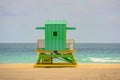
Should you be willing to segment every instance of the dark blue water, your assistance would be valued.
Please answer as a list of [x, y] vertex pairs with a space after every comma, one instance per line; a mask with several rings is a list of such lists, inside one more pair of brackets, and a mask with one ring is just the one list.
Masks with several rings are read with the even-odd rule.
[[[73, 53], [73, 54], [78, 63], [118, 63], [119, 65], [120, 61], [120, 44], [110, 44], [94, 43], [78, 43], [80, 44], [76, 44], [77, 53]], [[36, 48], [36, 44], [34, 43], [0, 43], [0, 63], [34, 63], [36, 62], [38, 53], [36, 53], [34, 52]]]

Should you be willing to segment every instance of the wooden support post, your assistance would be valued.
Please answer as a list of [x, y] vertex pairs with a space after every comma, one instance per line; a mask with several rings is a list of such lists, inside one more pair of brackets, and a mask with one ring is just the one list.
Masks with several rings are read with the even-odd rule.
[[38, 59], [36, 64], [39, 64], [41, 59], [41, 53], [39, 53]]

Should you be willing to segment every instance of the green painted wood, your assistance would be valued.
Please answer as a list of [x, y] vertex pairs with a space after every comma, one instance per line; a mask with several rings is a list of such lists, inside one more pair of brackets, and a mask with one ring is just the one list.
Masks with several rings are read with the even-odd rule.
[[38, 58], [37, 63], [41, 63], [40, 62], [42, 58], [43, 54], [39, 54]]
[[45, 29], [45, 50], [66, 50], [66, 30], [75, 30], [75, 28], [73, 27], [65, 27], [67, 26], [66, 23], [68, 23], [64, 20], [54, 20], [56, 21], [52, 20], [48, 20], [47, 22], [46, 20], [45, 27], [38, 27], [35, 29], [40, 30]]
[[[46, 23], [45, 26], [45, 50], [65, 50], [66, 48], [66, 25], [64, 21], [59, 22], [61, 21], [59, 21], [55, 22], [57, 21], [53, 22], [55, 21], [50, 21]], [[54, 34], [55, 32], [57, 35], [56, 37]]]
[[52, 57], [52, 58], [65, 57], [71, 57], [71, 55], [67, 54], [58, 53], [56, 54], [47, 54], [43, 53], [45, 54], [40, 54], [39, 57], [40, 58]]
[[68, 27], [65, 29], [70, 30], [76, 30], [76, 28], [72, 27]]
[[44, 27], [36, 27], [37, 30], [44, 29], [46, 28]]
[[45, 24], [64, 24], [68, 23], [64, 20], [48, 20], [48, 22], [47, 20]]

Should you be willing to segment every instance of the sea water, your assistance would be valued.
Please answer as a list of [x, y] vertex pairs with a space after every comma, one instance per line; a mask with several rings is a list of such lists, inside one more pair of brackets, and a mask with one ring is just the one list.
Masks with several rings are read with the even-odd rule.
[[[116, 63], [119, 64], [120, 62], [120, 44], [114, 43], [77, 43], [76, 46], [77, 52], [73, 54], [78, 64], [79, 63], [114, 63], [112, 64]], [[35, 52], [36, 46], [36, 44], [34, 43], [0, 43], [0, 63], [28, 63], [35, 63], [37, 61], [37, 57], [38, 53]]]
[[76, 51], [75, 56], [78, 62], [81, 63], [120, 63], [120, 44], [114, 43], [83, 43], [79, 44], [76, 44], [77, 53]]

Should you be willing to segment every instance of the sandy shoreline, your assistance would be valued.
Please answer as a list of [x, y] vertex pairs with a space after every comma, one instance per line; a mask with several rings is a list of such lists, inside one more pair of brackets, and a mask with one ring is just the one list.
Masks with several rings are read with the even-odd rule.
[[[90, 63], [92, 64], [77, 64], [77, 67], [75, 68], [120, 68], [120, 64], [94, 64]], [[33, 65], [35, 64], [29, 64], [20, 63], [16, 64], [0, 64], [0, 69], [3, 68], [34, 68]], [[69, 67], [68, 66], [68, 68], [69, 68]]]
[[64, 68], [33, 68], [33, 65], [35, 64], [0, 64], [0, 80], [120, 80], [120, 64], [77, 64], [79, 65], [75, 68], [68, 68], [70, 67]]

